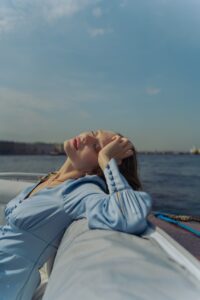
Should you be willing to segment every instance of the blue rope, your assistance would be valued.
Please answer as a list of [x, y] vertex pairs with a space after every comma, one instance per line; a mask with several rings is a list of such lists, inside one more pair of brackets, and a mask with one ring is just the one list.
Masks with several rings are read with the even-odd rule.
[[200, 231], [192, 228], [190, 226], [183, 224], [180, 222], [176, 220], [172, 219], [164, 214], [162, 213], [154, 213], [155, 216], [165, 221], [176, 224], [177, 225], [180, 227], [181, 227], [190, 232], [198, 236], [199, 238], [200, 236]]

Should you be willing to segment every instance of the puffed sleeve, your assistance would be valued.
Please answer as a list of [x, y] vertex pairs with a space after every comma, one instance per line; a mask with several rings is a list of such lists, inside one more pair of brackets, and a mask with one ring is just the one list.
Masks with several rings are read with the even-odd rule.
[[109, 195], [98, 189], [96, 185], [91, 183], [88, 189], [88, 195], [84, 199], [85, 210], [89, 228], [94, 229], [111, 229], [124, 232], [136, 234], [141, 234], [148, 227], [147, 218], [152, 206], [152, 200], [150, 195], [143, 191], [137, 191], [132, 188], [124, 177], [120, 172], [116, 160], [112, 157], [103, 171], [105, 176], [109, 191]]

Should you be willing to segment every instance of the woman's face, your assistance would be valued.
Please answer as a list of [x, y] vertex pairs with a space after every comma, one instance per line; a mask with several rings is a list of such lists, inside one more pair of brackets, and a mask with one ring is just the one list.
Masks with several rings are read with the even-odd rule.
[[[81, 133], [77, 136], [68, 140], [64, 141], [64, 150], [67, 155], [71, 161], [72, 164], [75, 169], [87, 172], [91, 172], [97, 168], [98, 166], [98, 154], [101, 149], [107, 144], [111, 141], [111, 139], [116, 133], [112, 131], [101, 130], [98, 130], [94, 131], [89, 131], [83, 132]], [[77, 146], [74, 142], [75, 137], [76, 138], [77, 142]]]

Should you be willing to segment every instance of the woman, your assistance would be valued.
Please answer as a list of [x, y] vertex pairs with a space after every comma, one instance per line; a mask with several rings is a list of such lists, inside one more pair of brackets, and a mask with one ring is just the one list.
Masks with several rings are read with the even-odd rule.
[[24, 190], [7, 204], [5, 209], [6, 225], [0, 227], [0, 300], [30, 300], [40, 282], [40, 274], [38, 270], [50, 257], [56, 253], [60, 241], [67, 227], [75, 220], [82, 218], [87, 218], [89, 228], [111, 229], [139, 235], [148, 227], [146, 218], [150, 211], [152, 202], [150, 195], [141, 190], [141, 185], [137, 173], [137, 167], [136, 152], [131, 142], [126, 138], [112, 131], [100, 130], [95, 132], [91, 131], [82, 133], [74, 139], [64, 141], [64, 150], [67, 155], [66, 161], [57, 172], [52, 172]]

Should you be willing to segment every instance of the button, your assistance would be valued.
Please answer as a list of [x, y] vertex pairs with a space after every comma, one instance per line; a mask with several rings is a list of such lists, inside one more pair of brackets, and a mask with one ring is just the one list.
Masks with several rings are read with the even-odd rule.
[[112, 173], [110, 176], [109, 174], [109, 179], [112, 180], [114, 180]]
[[19, 203], [22, 203], [22, 200], [19, 200]]
[[1, 227], [0, 228], [1, 234], [4, 235], [5, 235], [4, 229], [5, 231], [4, 226], [3, 226]]
[[110, 167], [108, 163], [106, 167], [108, 169], [110, 169]]
[[112, 172], [109, 168], [108, 173], [108, 174], [112, 174]]
[[112, 184], [110, 185], [115, 186], [115, 182], [114, 181], [110, 183]]
[[15, 205], [14, 208], [17, 208], [17, 205]]

